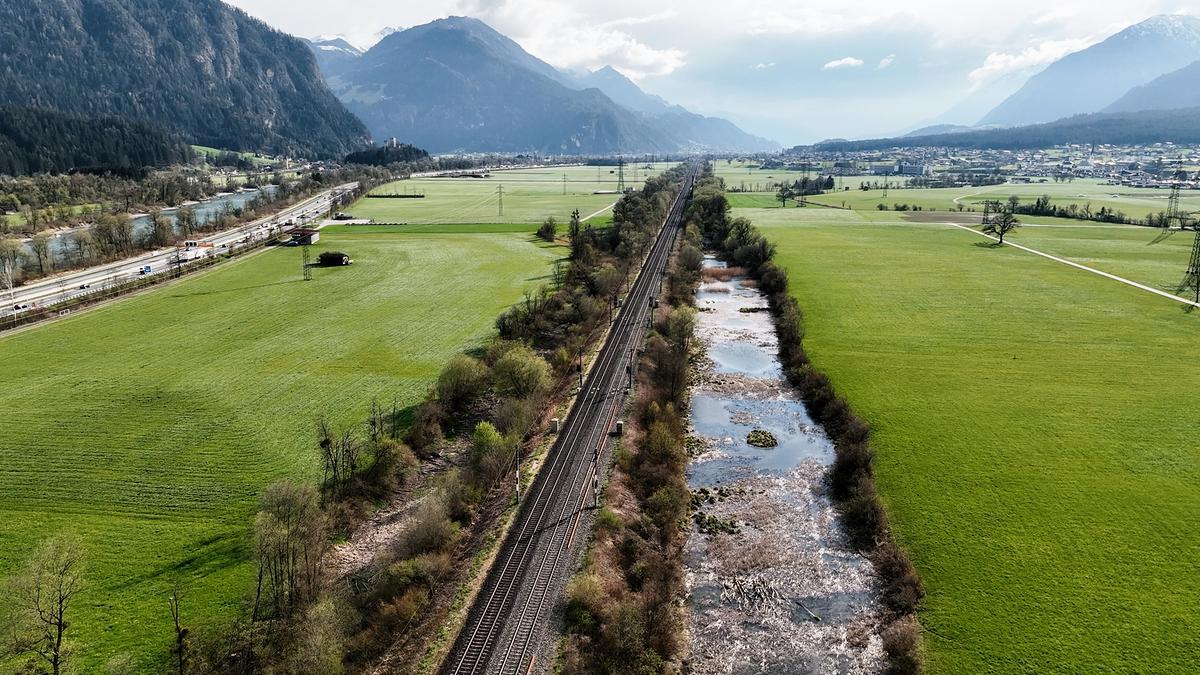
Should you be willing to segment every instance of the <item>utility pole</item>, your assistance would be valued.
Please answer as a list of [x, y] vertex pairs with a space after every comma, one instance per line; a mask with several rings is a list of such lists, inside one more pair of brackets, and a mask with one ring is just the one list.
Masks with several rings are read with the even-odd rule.
[[567, 193], [567, 176], [564, 172], [562, 179], [562, 193], [565, 197]]
[[497, 190], [498, 200], [498, 214], [501, 218], [504, 215], [503, 210], [503, 186], [499, 185]]
[[521, 503], [520, 502], [520, 446], [519, 443], [514, 445], [515, 463], [515, 495], [517, 504]]

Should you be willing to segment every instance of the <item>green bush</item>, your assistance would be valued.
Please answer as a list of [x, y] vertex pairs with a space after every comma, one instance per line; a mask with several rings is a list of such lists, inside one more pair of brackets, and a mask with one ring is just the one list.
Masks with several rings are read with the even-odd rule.
[[424, 451], [432, 449], [443, 440], [441, 425], [445, 415], [441, 406], [437, 401], [427, 400], [416, 408], [407, 438], [409, 445], [417, 451]]
[[498, 405], [494, 414], [495, 425], [503, 435], [522, 438], [528, 433], [533, 423], [535, 411], [530, 401], [514, 398], [505, 398]]
[[552, 216], [546, 219], [537, 231], [537, 236], [548, 242], [553, 242], [555, 239], [557, 231], [557, 220]]
[[472, 435], [472, 468], [479, 483], [483, 485], [491, 485], [500, 479], [512, 465], [517, 441], [513, 438], [504, 436], [490, 422], [479, 422]]
[[598, 625], [601, 614], [608, 601], [601, 578], [593, 573], [583, 572], [576, 575], [571, 581], [567, 590], [566, 617], [565, 626], [568, 632], [589, 635], [594, 633]]
[[595, 519], [595, 525], [598, 530], [602, 531], [615, 532], [619, 530], [621, 526], [620, 518], [611, 510], [606, 507], [602, 507], [598, 512]]
[[437, 397], [451, 410], [456, 410], [482, 395], [487, 388], [488, 371], [485, 365], [477, 360], [465, 355], [459, 355], [452, 358], [440, 374], [436, 384]]
[[496, 361], [493, 372], [497, 394], [520, 398], [527, 398], [542, 393], [548, 388], [550, 380], [550, 368], [548, 363], [529, 348], [522, 345], [511, 349]]

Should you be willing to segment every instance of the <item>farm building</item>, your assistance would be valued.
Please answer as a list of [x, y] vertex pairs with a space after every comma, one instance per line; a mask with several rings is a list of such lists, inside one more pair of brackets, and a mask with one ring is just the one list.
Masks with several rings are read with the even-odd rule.
[[316, 244], [319, 240], [319, 231], [314, 229], [304, 228], [296, 228], [291, 231], [292, 242], [299, 245], [309, 245]]

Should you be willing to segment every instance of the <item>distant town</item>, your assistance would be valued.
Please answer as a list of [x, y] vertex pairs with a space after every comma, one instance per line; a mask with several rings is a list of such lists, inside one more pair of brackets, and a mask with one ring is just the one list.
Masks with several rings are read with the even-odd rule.
[[1184, 189], [1200, 189], [1200, 146], [1157, 143], [1150, 145], [1117, 146], [1113, 145], [1067, 145], [1035, 150], [993, 150], [946, 147], [925, 147], [853, 152], [846, 151], [794, 150], [765, 161], [763, 167], [827, 173], [837, 176], [901, 176], [927, 187], [958, 187], [997, 181], [998, 176], [1012, 183], [1047, 182], [1087, 178], [1104, 180], [1113, 185], [1142, 188], [1169, 188], [1177, 185]]

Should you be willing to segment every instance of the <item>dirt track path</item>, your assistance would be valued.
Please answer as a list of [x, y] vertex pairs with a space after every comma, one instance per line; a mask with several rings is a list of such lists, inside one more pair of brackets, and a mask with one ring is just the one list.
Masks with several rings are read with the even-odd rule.
[[[1003, 244], [1065, 265], [1066, 265], [1163, 297], [1188, 306], [1200, 308], [1200, 304], [1182, 297], [1106, 272], [1050, 254], [1008, 241]], [[960, 224], [948, 222], [943, 224], [967, 231], [999, 243], [998, 238]]]

